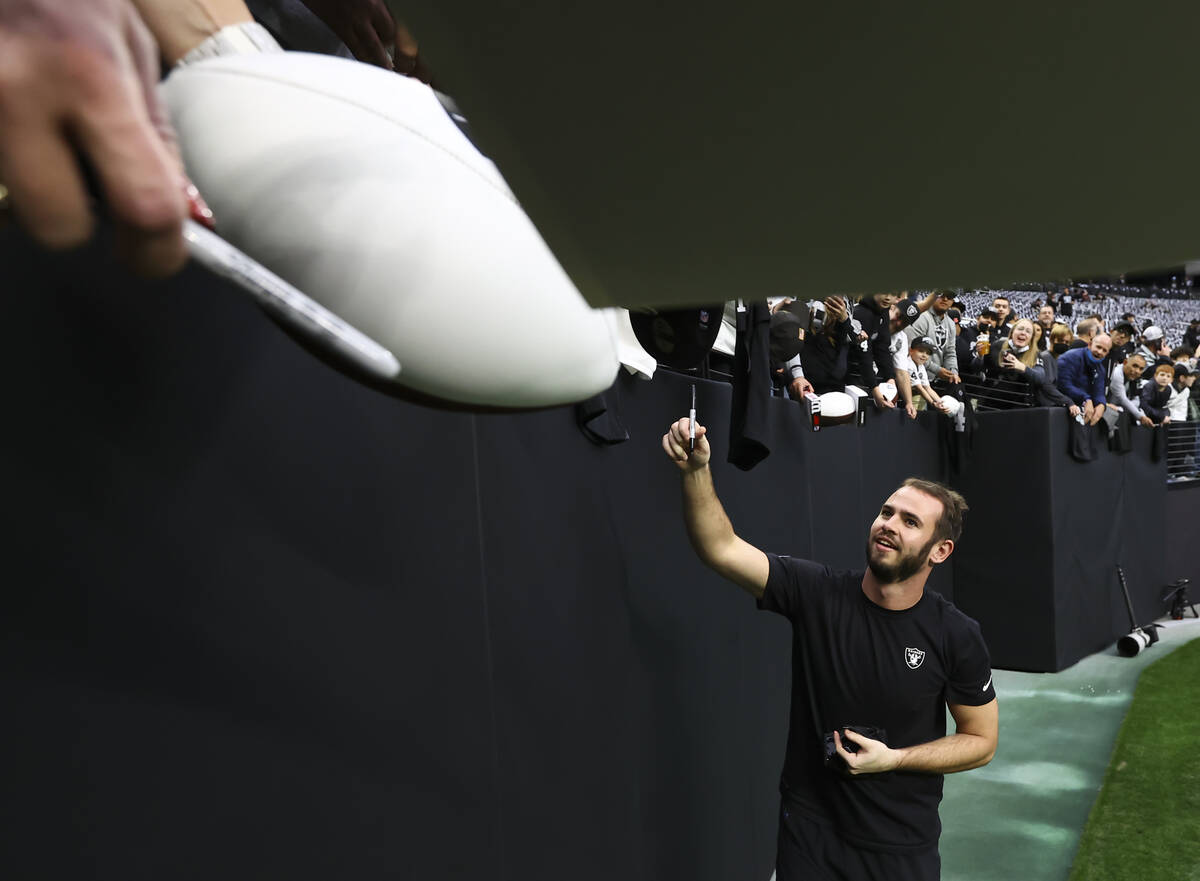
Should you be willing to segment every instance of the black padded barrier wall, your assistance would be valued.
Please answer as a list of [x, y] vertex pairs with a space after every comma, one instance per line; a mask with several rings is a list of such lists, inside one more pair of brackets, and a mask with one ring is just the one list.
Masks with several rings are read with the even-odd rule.
[[[165, 878], [716, 879], [769, 877], [774, 857], [776, 786], [787, 726], [789, 627], [696, 561], [680, 522], [678, 477], [658, 445], [667, 424], [687, 411], [689, 380], [664, 373], [649, 383], [622, 376], [614, 398], [632, 439], [618, 447], [596, 448], [576, 428], [571, 407], [520, 416], [446, 414], [397, 402], [353, 384], [304, 353], [237, 295], [191, 269], [168, 284], [134, 283], [92, 252], [57, 258], [34, 253], [11, 235], [0, 241], [8, 270], [4, 456], [6, 583], [3, 619], [4, 785], [0, 862], [11, 877]], [[772, 456], [748, 474], [726, 466], [729, 387], [698, 382], [700, 418], [713, 426], [716, 485], [739, 532], [762, 548], [860, 566], [867, 527], [884, 495], [906, 475], [944, 476], [934, 416], [872, 415], [869, 426], [810, 432], [798, 405], [777, 400], [770, 409]], [[988, 535], [990, 492], [975, 498], [962, 555]], [[930, 583], [960, 601], [979, 598], [947, 565]], [[1003, 646], [1009, 616], [983, 620], [988, 640]], [[1049, 647], [1063, 625], [1051, 606], [1041, 609]], [[1145, 499], [1161, 503], [1162, 483], [1147, 465]]]
[[[1041, 409], [981, 414], [968, 469], [954, 481], [973, 506], [964, 535], [954, 554], [957, 605], [982, 623], [995, 666], [1032, 671], [1058, 671], [1105, 647], [1131, 628], [1116, 569], [1123, 568], [1139, 623], [1147, 623], [1162, 614], [1161, 590], [1166, 578], [1165, 461], [1153, 461], [1150, 430], [1134, 430], [1134, 450], [1126, 454], [1111, 453], [1099, 442], [1097, 459], [1080, 463], [1068, 455], [1069, 417], [1063, 410]], [[1020, 453], [1014, 447], [1012, 438], [1021, 437]]]
[[1166, 509], [1168, 540], [1166, 569], [1168, 581], [1173, 582], [1178, 578], [1189, 578], [1188, 597], [1200, 598], [1200, 484], [1184, 485], [1170, 488], [1166, 500]]

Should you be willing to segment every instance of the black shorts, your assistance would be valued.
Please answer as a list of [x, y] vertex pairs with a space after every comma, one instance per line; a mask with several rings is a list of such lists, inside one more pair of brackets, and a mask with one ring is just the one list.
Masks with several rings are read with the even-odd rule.
[[777, 853], [776, 881], [940, 881], [940, 856], [936, 845], [920, 850], [897, 853], [872, 851], [850, 845], [838, 836], [831, 825], [785, 805], [781, 805]]

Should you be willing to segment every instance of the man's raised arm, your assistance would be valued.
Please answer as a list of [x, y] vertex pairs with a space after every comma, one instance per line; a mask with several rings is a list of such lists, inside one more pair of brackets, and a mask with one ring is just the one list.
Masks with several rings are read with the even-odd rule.
[[762, 598], [769, 573], [768, 559], [763, 552], [737, 536], [716, 494], [709, 466], [711, 450], [706, 438], [706, 428], [697, 424], [695, 434], [695, 447], [691, 449], [689, 419], [685, 417], [673, 424], [662, 438], [663, 449], [681, 471], [684, 520], [691, 543], [701, 560], [719, 574], [737, 584], [757, 598]]

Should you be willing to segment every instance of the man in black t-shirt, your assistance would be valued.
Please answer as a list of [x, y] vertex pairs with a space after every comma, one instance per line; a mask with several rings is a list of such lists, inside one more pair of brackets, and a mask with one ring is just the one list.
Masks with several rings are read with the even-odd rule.
[[[737, 536], [715, 492], [708, 464], [711, 452], [703, 426], [696, 426], [695, 448], [689, 451], [689, 422], [685, 417], [672, 425], [661, 443], [682, 473], [685, 525], [698, 555], [709, 566], [753, 595], [760, 607], [786, 616], [793, 624], [791, 715], [784, 767], [777, 858], [777, 880], [832, 878], [868, 881], [931, 881], [940, 877], [938, 810], [944, 774], [980, 767], [993, 758], [998, 736], [998, 712], [988, 653], [977, 624], [925, 585], [932, 568], [951, 556], [967, 506], [961, 496], [940, 484], [910, 478], [885, 501], [867, 535], [867, 570], [836, 571], [809, 561], [767, 554]], [[956, 733], [946, 736], [946, 706], [955, 720]]]

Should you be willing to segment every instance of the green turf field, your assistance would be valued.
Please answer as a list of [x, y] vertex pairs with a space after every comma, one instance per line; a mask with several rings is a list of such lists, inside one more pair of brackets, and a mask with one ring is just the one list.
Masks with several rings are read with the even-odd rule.
[[1158, 881], [1200, 879], [1200, 641], [1194, 640], [1146, 669], [1139, 680], [1133, 701], [1120, 732], [1102, 789], [1085, 827], [1070, 877], [1071, 881], [1120, 881], [1143, 878]]
[[[995, 670], [995, 684], [1000, 704], [1000, 741], [995, 759], [984, 768], [946, 776], [942, 809], [942, 881], [1085, 881], [1185, 878], [1200, 881], [1196, 844], [1200, 837], [1197, 767], [1200, 753], [1200, 666], [1195, 659], [1200, 647], [1200, 621], [1167, 622], [1159, 643], [1134, 658], [1120, 658], [1112, 646], [1055, 675]], [[1142, 672], [1158, 661], [1168, 664], [1146, 681], [1168, 678], [1166, 708], [1137, 709], [1128, 715], [1136, 725], [1184, 744], [1184, 758], [1166, 754], [1166, 746], [1156, 743], [1144, 748], [1166, 779], [1139, 774], [1147, 801], [1158, 800], [1179, 824], [1165, 832], [1175, 838], [1163, 855], [1172, 872], [1186, 865], [1185, 874], [1166, 874], [1166, 868], [1142, 871], [1114, 865], [1107, 875], [1096, 868], [1110, 858], [1087, 843], [1080, 850], [1081, 834], [1100, 795], [1120, 731], [1123, 750], [1127, 735], [1121, 732]], [[1126, 833], [1120, 827], [1103, 834], [1121, 849], [1141, 826]], [[1192, 754], [1190, 784], [1182, 781], [1188, 748]], [[1123, 781], [1134, 762], [1126, 758], [1114, 760], [1113, 769], [1124, 759]], [[1178, 802], [1184, 788], [1191, 788], [1190, 803]], [[1174, 665], [1182, 664], [1191, 671], [1186, 681]], [[1072, 876], [1078, 850], [1081, 868]], [[1190, 649], [1172, 663], [1182, 646]]]

